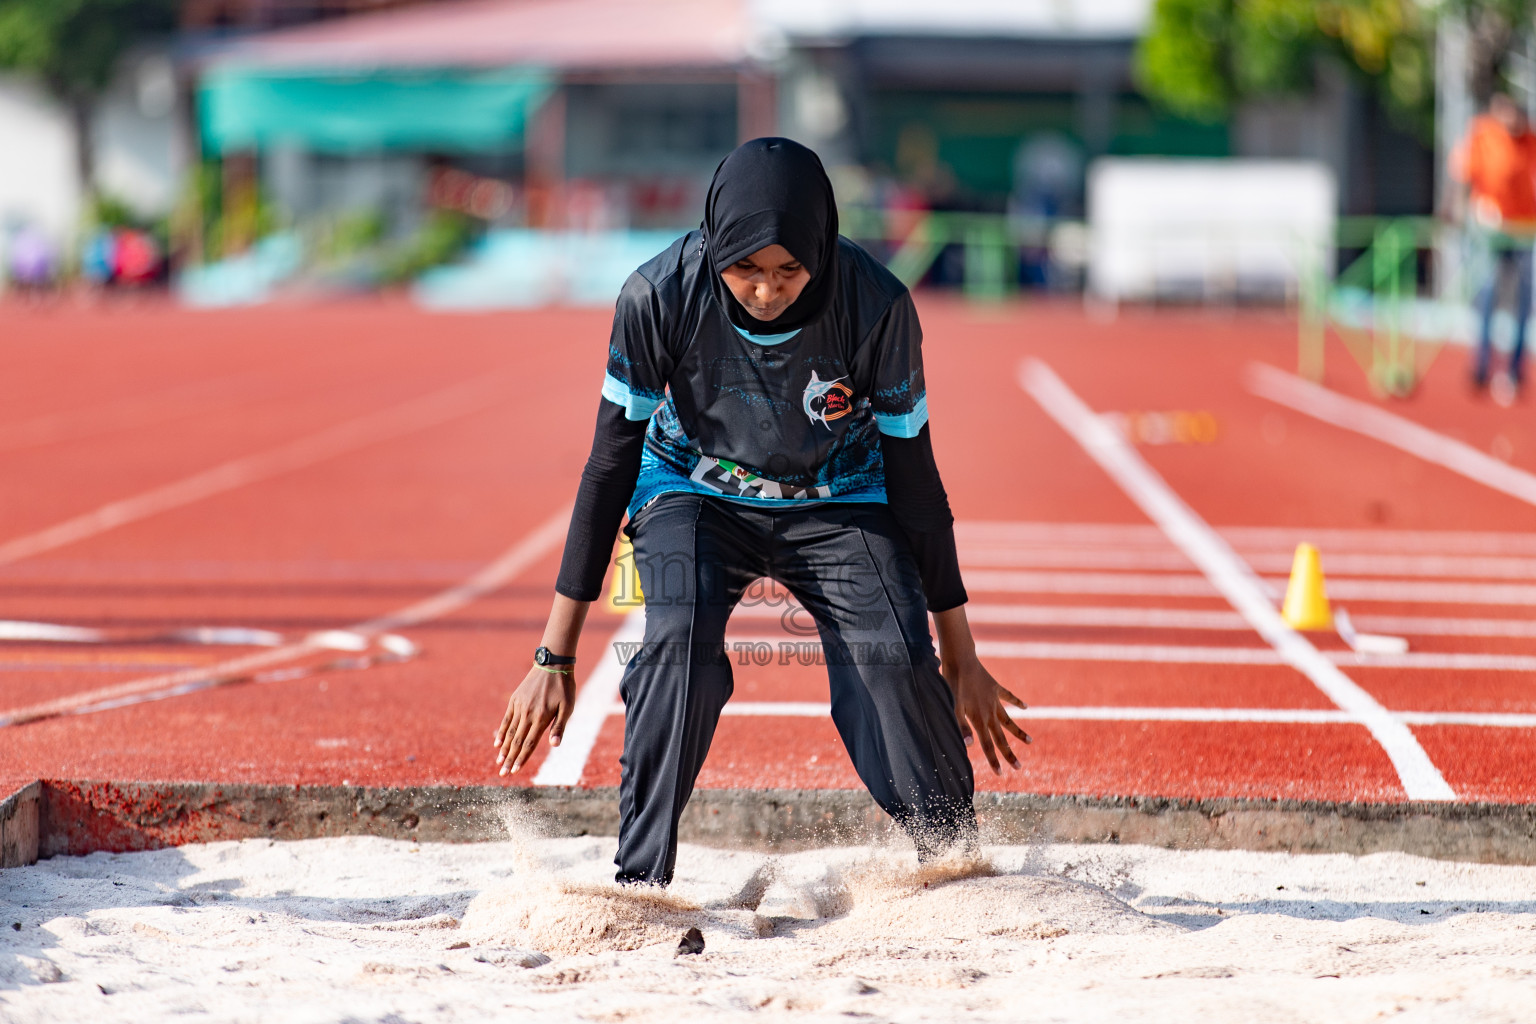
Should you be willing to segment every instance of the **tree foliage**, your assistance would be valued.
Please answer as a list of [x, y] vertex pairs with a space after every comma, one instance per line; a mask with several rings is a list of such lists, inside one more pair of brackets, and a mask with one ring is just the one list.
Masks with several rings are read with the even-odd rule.
[[1304, 94], [1313, 88], [1319, 60], [1337, 60], [1376, 90], [1390, 110], [1407, 124], [1426, 130], [1433, 116], [1435, 28], [1441, 16], [1464, 17], [1472, 31], [1474, 92], [1485, 98], [1520, 27], [1531, 27], [1536, 0], [1157, 0], [1149, 28], [1137, 52], [1137, 75], [1148, 94], [1181, 114], [1208, 120], [1223, 118], [1242, 100]]
[[109, 82], [121, 56], [135, 41], [146, 35], [168, 31], [175, 27], [179, 0], [0, 0], [0, 66], [37, 75], [56, 95], [67, 101], [98, 95]]
[[90, 105], [108, 85], [124, 53], [144, 36], [167, 32], [175, 27], [180, 0], [0, 0], [0, 68], [36, 76], [56, 97], [67, 105], [75, 124], [80, 176], [87, 183], [93, 178], [93, 154], [88, 126]]

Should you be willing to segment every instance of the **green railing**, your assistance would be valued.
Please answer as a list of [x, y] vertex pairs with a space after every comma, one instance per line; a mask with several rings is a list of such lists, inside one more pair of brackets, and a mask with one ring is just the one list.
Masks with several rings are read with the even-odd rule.
[[1041, 218], [1018, 218], [997, 214], [845, 208], [839, 211], [842, 233], [853, 240], [896, 247], [887, 260], [888, 269], [910, 287], [922, 280], [947, 246], [960, 245], [964, 254], [962, 291], [969, 298], [994, 301], [1018, 290], [1020, 249], [1047, 245], [1055, 222]]
[[[1428, 217], [1343, 219], [1338, 223], [1337, 251], [1359, 253], [1329, 280], [1323, 275], [1310, 275], [1303, 290], [1299, 366], [1301, 374], [1317, 381], [1322, 378], [1327, 332], [1332, 328], [1380, 394], [1402, 398], [1412, 393], [1449, 339], [1446, 318], [1458, 318], [1472, 303], [1474, 291], [1494, 269], [1490, 258], [1500, 250], [1530, 247], [1532, 240], [1479, 229], [1469, 230]], [[1347, 307], [1363, 298], [1369, 315], [1364, 324], [1346, 314]]]
[[[1400, 398], [1412, 393], [1439, 348], [1438, 340], [1427, 347], [1404, 330], [1405, 305], [1418, 297], [1418, 281], [1429, 275], [1438, 234], [1436, 222], [1426, 218], [1344, 218], [1337, 224], [1336, 251], [1360, 253], [1329, 279], [1322, 271], [1327, 262], [1321, 258], [1312, 260], [1302, 280], [1298, 371], [1304, 378], [1320, 381], [1324, 374], [1328, 328], [1332, 326], [1378, 392]], [[1350, 294], [1368, 297], [1368, 327], [1348, 323], [1333, 313], [1338, 298]]]
[[[1298, 371], [1309, 379], [1322, 380], [1330, 332], [1340, 339], [1380, 394], [1401, 397], [1412, 393], [1443, 346], [1444, 337], [1423, 337], [1410, 330], [1409, 317], [1420, 298], [1421, 284], [1435, 280], [1447, 269], [1437, 265], [1437, 253], [1460, 250], [1461, 235], [1445, 224], [1428, 217], [1389, 218], [1349, 217], [1338, 220], [1330, 247], [1297, 240], [1295, 251], [1299, 321]], [[962, 290], [968, 298], [996, 301], [1018, 290], [1021, 251], [1027, 248], [1048, 249], [1067, 231], [1086, 239], [1086, 227], [1079, 222], [975, 213], [845, 208], [839, 212], [844, 234], [886, 252], [889, 269], [909, 287], [921, 281], [949, 245], [963, 248]], [[1469, 294], [1445, 296], [1455, 303], [1467, 303]], [[1336, 259], [1348, 258], [1340, 270], [1331, 272]], [[1496, 238], [1495, 245], [1529, 244]]]

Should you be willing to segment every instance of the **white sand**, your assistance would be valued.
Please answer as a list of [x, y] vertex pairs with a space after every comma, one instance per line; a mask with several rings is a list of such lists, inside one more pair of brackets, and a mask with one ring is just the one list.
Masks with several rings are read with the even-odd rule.
[[[356, 838], [288, 843], [246, 840], [140, 854], [61, 858], [0, 873], [0, 1021], [226, 1021], [426, 1022], [504, 1019], [686, 1022], [740, 1017], [901, 1020], [1529, 1021], [1536, 1018], [1536, 869], [1439, 862], [1394, 854], [1362, 858], [1076, 846], [989, 848], [987, 865], [919, 872], [909, 854], [842, 849], [769, 858], [686, 846], [679, 856], [679, 881], [667, 895], [619, 894], [610, 887], [611, 838], [443, 846]], [[675, 956], [678, 939], [690, 924], [701, 928], [708, 946], [700, 956]]]

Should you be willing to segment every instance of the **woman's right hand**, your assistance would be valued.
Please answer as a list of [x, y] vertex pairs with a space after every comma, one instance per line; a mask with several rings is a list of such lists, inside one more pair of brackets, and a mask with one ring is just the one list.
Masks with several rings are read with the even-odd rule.
[[[533, 664], [512, 695], [493, 739], [500, 776], [515, 773], [528, 761], [547, 729], [551, 746], [558, 746], [574, 706], [576, 688], [575, 665], [564, 666], [564, 672], [549, 672]], [[581, 602], [556, 593], [541, 644], [560, 655], [574, 656], [591, 602]]]
[[531, 756], [545, 732], [549, 730], [551, 747], [558, 746], [575, 701], [576, 684], [573, 665], [566, 672], [550, 673], [534, 665], [511, 696], [504, 716], [495, 734], [494, 745], [497, 749], [496, 761], [500, 766], [499, 775], [515, 773]]

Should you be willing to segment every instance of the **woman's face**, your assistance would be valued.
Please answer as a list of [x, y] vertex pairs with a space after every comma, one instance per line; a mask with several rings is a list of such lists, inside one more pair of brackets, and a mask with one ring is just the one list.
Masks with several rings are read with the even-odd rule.
[[782, 314], [799, 296], [810, 279], [809, 271], [781, 245], [773, 244], [755, 252], [722, 271], [721, 276], [739, 303], [755, 318], [762, 321], [772, 321]]

